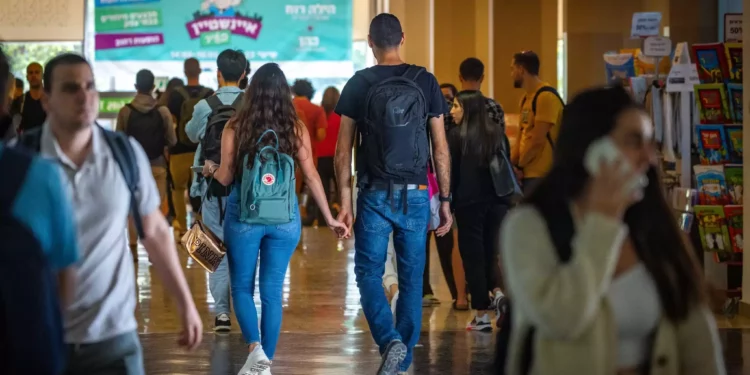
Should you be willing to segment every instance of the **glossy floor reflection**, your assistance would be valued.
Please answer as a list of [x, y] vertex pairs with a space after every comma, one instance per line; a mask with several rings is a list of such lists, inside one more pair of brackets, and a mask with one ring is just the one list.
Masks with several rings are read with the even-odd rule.
[[[284, 288], [284, 319], [273, 371], [274, 375], [293, 374], [359, 375], [375, 373], [379, 364], [377, 348], [373, 342], [359, 304], [359, 295], [353, 272], [353, 244], [350, 240], [340, 244], [326, 228], [305, 228], [302, 240], [290, 264]], [[204, 321], [204, 342], [196, 352], [188, 353], [176, 347], [177, 334], [180, 329], [174, 302], [167, 295], [163, 284], [153, 274], [145, 252], [141, 249], [137, 271], [138, 299], [137, 317], [143, 346], [147, 374], [188, 374], [235, 375], [247, 356], [234, 316], [232, 333], [223, 336], [211, 333], [214, 318], [212, 298], [208, 290], [208, 275], [181, 250], [180, 257], [197, 306]], [[434, 249], [432, 255], [432, 286], [442, 305], [424, 309], [422, 335], [411, 371], [415, 374], [492, 374], [491, 366], [494, 350], [494, 334], [470, 333], [463, 328], [470, 317], [469, 312], [456, 312], [451, 309], [450, 296], [442, 276]], [[730, 374], [750, 374], [750, 366], [743, 363], [744, 342], [750, 353], [750, 329], [750, 321], [744, 318], [728, 319], [717, 317]], [[260, 312], [260, 303], [256, 295], [256, 304]]]

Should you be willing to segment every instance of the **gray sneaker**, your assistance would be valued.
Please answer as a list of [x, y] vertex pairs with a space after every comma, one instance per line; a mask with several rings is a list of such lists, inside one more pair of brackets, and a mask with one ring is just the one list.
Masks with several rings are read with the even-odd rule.
[[406, 344], [399, 340], [393, 340], [388, 345], [382, 357], [382, 361], [377, 373], [377, 375], [399, 375], [400, 367], [406, 356], [407, 352]]

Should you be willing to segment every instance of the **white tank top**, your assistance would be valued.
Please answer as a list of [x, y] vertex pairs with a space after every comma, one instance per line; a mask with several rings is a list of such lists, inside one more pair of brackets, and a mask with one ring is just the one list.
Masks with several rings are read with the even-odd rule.
[[617, 329], [618, 352], [618, 369], [640, 367], [648, 361], [651, 344], [650, 339], [652, 334], [658, 325], [661, 318], [661, 304], [655, 282], [644, 265], [640, 263], [631, 269], [620, 275], [612, 281], [608, 293], [608, 297], [614, 316]]

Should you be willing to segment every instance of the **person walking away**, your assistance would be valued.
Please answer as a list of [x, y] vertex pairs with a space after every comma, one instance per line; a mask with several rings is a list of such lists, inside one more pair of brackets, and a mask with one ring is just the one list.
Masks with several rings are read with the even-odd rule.
[[[341, 95], [336, 87], [330, 86], [324, 92], [321, 104], [326, 116], [327, 122], [325, 138], [317, 145], [318, 158], [317, 169], [323, 183], [323, 187], [330, 206], [333, 206], [335, 212], [337, 212], [334, 196], [336, 181], [334, 166], [334, 159], [336, 144], [339, 132], [341, 118], [334, 110]], [[318, 222], [324, 222], [322, 212], [318, 211]], [[334, 187], [333, 191], [331, 188], [332, 184]]]
[[[170, 155], [168, 149], [164, 154], [166, 162], [167, 180], [167, 197], [166, 201], [162, 201], [162, 211], [166, 210], [168, 212], [166, 216], [169, 224], [174, 223], [175, 217], [176, 217], [175, 208], [172, 191], [173, 191], [174, 184], [170, 167]], [[168, 108], [169, 101], [176, 88], [184, 86], [184, 81], [179, 78], [171, 78], [169, 81], [164, 92], [158, 94], [157, 99], [159, 105], [164, 106]], [[172, 120], [173, 126], [176, 126], [174, 119], [172, 115], [173, 122]]]
[[[591, 88], [579, 94], [566, 107], [551, 169], [521, 205], [509, 214], [501, 231], [502, 263], [512, 304], [510, 340], [504, 367], [508, 374], [603, 374], [724, 375], [726, 371], [715, 321], [704, 296], [706, 289], [695, 257], [677, 224], [665, 197], [658, 166], [651, 119], [623, 88]], [[590, 152], [605, 146], [611, 153]]]
[[[237, 318], [249, 351], [248, 358], [238, 374], [243, 375], [270, 375], [270, 370], [281, 328], [283, 283], [290, 259], [300, 239], [301, 225], [294, 187], [294, 163], [299, 163], [313, 197], [325, 214], [327, 225], [341, 237], [349, 236], [349, 229], [342, 223], [334, 219], [329, 210], [321, 181], [313, 163], [310, 137], [304, 125], [297, 119], [285, 75], [276, 63], [267, 63], [259, 68], [252, 78], [239, 112], [226, 126], [222, 135], [220, 164], [206, 159], [203, 174], [227, 186], [234, 185], [228, 200], [224, 226], [232, 294]], [[258, 316], [254, 302], [256, 266], [258, 267], [262, 319], [259, 332]]]
[[[171, 114], [167, 108], [158, 105], [157, 100], [153, 98], [154, 84], [155, 78], [152, 72], [148, 70], [141, 70], [136, 75], [135, 89], [137, 93], [133, 100], [119, 111], [116, 124], [116, 130], [124, 133], [136, 140], [140, 144], [149, 160], [151, 172], [157, 187], [160, 202], [167, 202], [167, 162], [164, 155], [167, 147], [174, 146], [177, 141]], [[137, 250], [137, 232], [131, 220], [129, 224], [129, 245], [134, 260], [138, 261]], [[160, 210], [165, 217], [168, 213], [161, 204]]]
[[[462, 91], [455, 97], [452, 114], [459, 127], [456, 131], [451, 132], [449, 141], [452, 158], [452, 186], [455, 210], [459, 233], [459, 247], [466, 273], [466, 277], [472, 297], [471, 306], [475, 313], [473, 319], [467, 324], [467, 331], [492, 331], [492, 325], [488, 313], [494, 308], [493, 303], [501, 306], [496, 314], [499, 326], [502, 321], [504, 310], [505, 298], [501, 290], [502, 279], [497, 269], [497, 241], [500, 225], [511, 204], [510, 196], [500, 196], [496, 190], [489, 164], [501, 153], [509, 153], [504, 133], [497, 123], [491, 120], [486, 109], [485, 98], [480, 91]], [[498, 160], [510, 160], [500, 156]]]
[[[357, 211], [355, 253], [355, 272], [364, 312], [375, 341], [379, 346], [382, 359], [378, 374], [389, 375], [405, 371], [411, 366], [413, 348], [419, 339], [422, 314], [422, 279], [425, 263], [425, 244], [430, 213], [427, 183], [427, 174], [431, 141], [442, 203], [440, 209], [441, 223], [436, 232], [440, 236], [445, 235], [451, 226], [450, 201], [450, 158], [444, 132], [443, 115], [446, 111], [444, 99], [434, 76], [421, 67], [404, 63], [400, 56], [400, 48], [405, 39], [400, 22], [394, 15], [383, 13], [372, 19], [367, 40], [379, 64], [358, 72], [345, 85], [335, 111], [342, 117], [336, 151], [335, 166], [341, 202], [340, 220], [350, 227], [353, 223], [351, 158], [355, 137], [361, 139], [357, 144]], [[399, 291], [395, 328], [382, 285], [388, 240], [392, 232], [398, 261]], [[394, 116], [383, 116], [384, 112]]]
[[[221, 160], [221, 137], [226, 124], [242, 104], [243, 92], [238, 86], [241, 79], [245, 76], [246, 58], [242, 51], [227, 49], [220, 53], [217, 60], [219, 88], [214, 95], [200, 101], [196, 104], [192, 118], [186, 126], [186, 132], [191, 141], [199, 144], [193, 165], [202, 167], [207, 159], [218, 164]], [[206, 179], [201, 175], [198, 179], [194, 180], [191, 187], [190, 196], [199, 199], [205, 196], [201, 204], [202, 222], [220, 241], [224, 241], [223, 221], [228, 197], [231, 189], [210, 178]], [[230, 282], [227, 256], [221, 262], [215, 272], [209, 274], [209, 289], [215, 302], [214, 309], [215, 316], [214, 332], [227, 332], [231, 330], [231, 321]]]
[[[311, 102], [315, 92], [309, 80], [303, 79], [296, 79], [291, 88], [294, 95], [294, 105], [297, 111], [304, 113], [303, 122], [306, 126], [311, 137], [312, 145], [313, 161], [317, 168], [318, 163], [318, 144], [326, 138], [326, 134], [327, 120], [325, 112], [320, 106], [316, 105]], [[307, 220], [305, 225], [310, 225], [319, 215], [315, 209], [315, 205], [310, 202], [309, 206], [305, 204], [303, 213]], [[301, 189], [305, 190], [304, 184]], [[309, 208], [312, 212], [307, 212]]]
[[137, 322], [134, 316], [136, 305], [134, 270], [124, 229], [129, 213], [133, 216], [141, 240], [157, 273], [176, 302], [182, 325], [179, 343], [193, 350], [201, 343], [202, 325], [179, 262], [172, 234], [159, 208], [158, 190], [150, 172], [150, 162], [139, 142], [120, 133], [108, 131], [94, 123], [98, 115], [99, 99], [90, 64], [82, 56], [67, 53], [57, 56], [48, 62], [45, 70], [43, 102], [49, 116], [41, 128], [24, 133], [13, 145], [40, 153], [55, 163], [63, 175], [65, 193], [73, 202], [81, 259], [75, 266], [75, 293], [64, 314], [65, 340], [68, 345], [68, 366], [66, 375], [95, 375], [116, 372], [129, 375], [144, 374], [142, 354], [137, 332]]
[[[3, 171], [3, 183], [0, 188], [0, 235], [3, 239], [2, 253], [3, 261], [0, 265], [0, 307], [3, 312], [0, 322], [0, 359], [4, 371], [10, 374], [63, 374], [66, 352], [61, 313], [71, 300], [74, 274], [74, 265], [79, 255], [75, 226], [69, 218], [73, 215], [70, 201], [64, 194], [57, 165], [17, 149], [0, 145], [0, 167]], [[7, 57], [0, 48], [0, 92], [14, 81], [7, 80], [10, 67]], [[0, 117], [7, 118], [7, 99], [4, 95], [0, 100]], [[28, 321], [34, 324], [18, 324], [23, 321]]]
[[[172, 198], [175, 209], [175, 219], [174, 226], [179, 238], [188, 230], [185, 197], [193, 175], [189, 167], [193, 164], [197, 144], [191, 141], [185, 130], [187, 124], [192, 117], [195, 105], [201, 100], [213, 95], [213, 90], [200, 85], [199, 80], [201, 69], [200, 64], [197, 59], [191, 58], [184, 61], [184, 73], [187, 79], [187, 85], [183, 87], [177, 87], [169, 99], [168, 107], [175, 120], [178, 143], [170, 149], [170, 169], [173, 183]], [[193, 212], [198, 212], [198, 202], [191, 201]]]
[[29, 90], [26, 94], [16, 98], [11, 107], [11, 113], [15, 118], [17, 129], [21, 132], [40, 127], [45, 121], [47, 115], [45, 109], [42, 104], [41, 98], [43, 94], [43, 81], [42, 83], [43, 68], [41, 63], [33, 62], [28, 65], [26, 70], [27, 74], [26, 78], [30, 86]]
[[530, 193], [536, 183], [551, 169], [555, 143], [560, 130], [560, 123], [564, 104], [562, 99], [554, 88], [539, 78], [540, 61], [536, 53], [528, 50], [514, 54], [511, 66], [511, 75], [515, 88], [519, 88], [525, 91], [520, 107], [521, 118], [516, 142], [511, 151], [511, 160], [515, 166], [516, 173], [522, 179], [522, 183], [525, 194]]

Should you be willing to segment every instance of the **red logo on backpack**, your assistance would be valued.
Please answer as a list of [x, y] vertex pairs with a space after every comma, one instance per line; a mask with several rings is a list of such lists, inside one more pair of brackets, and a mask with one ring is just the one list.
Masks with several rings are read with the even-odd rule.
[[262, 180], [263, 184], [269, 186], [274, 184], [275, 182], [275, 176], [269, 173], [267, 173], [262, 176]]

